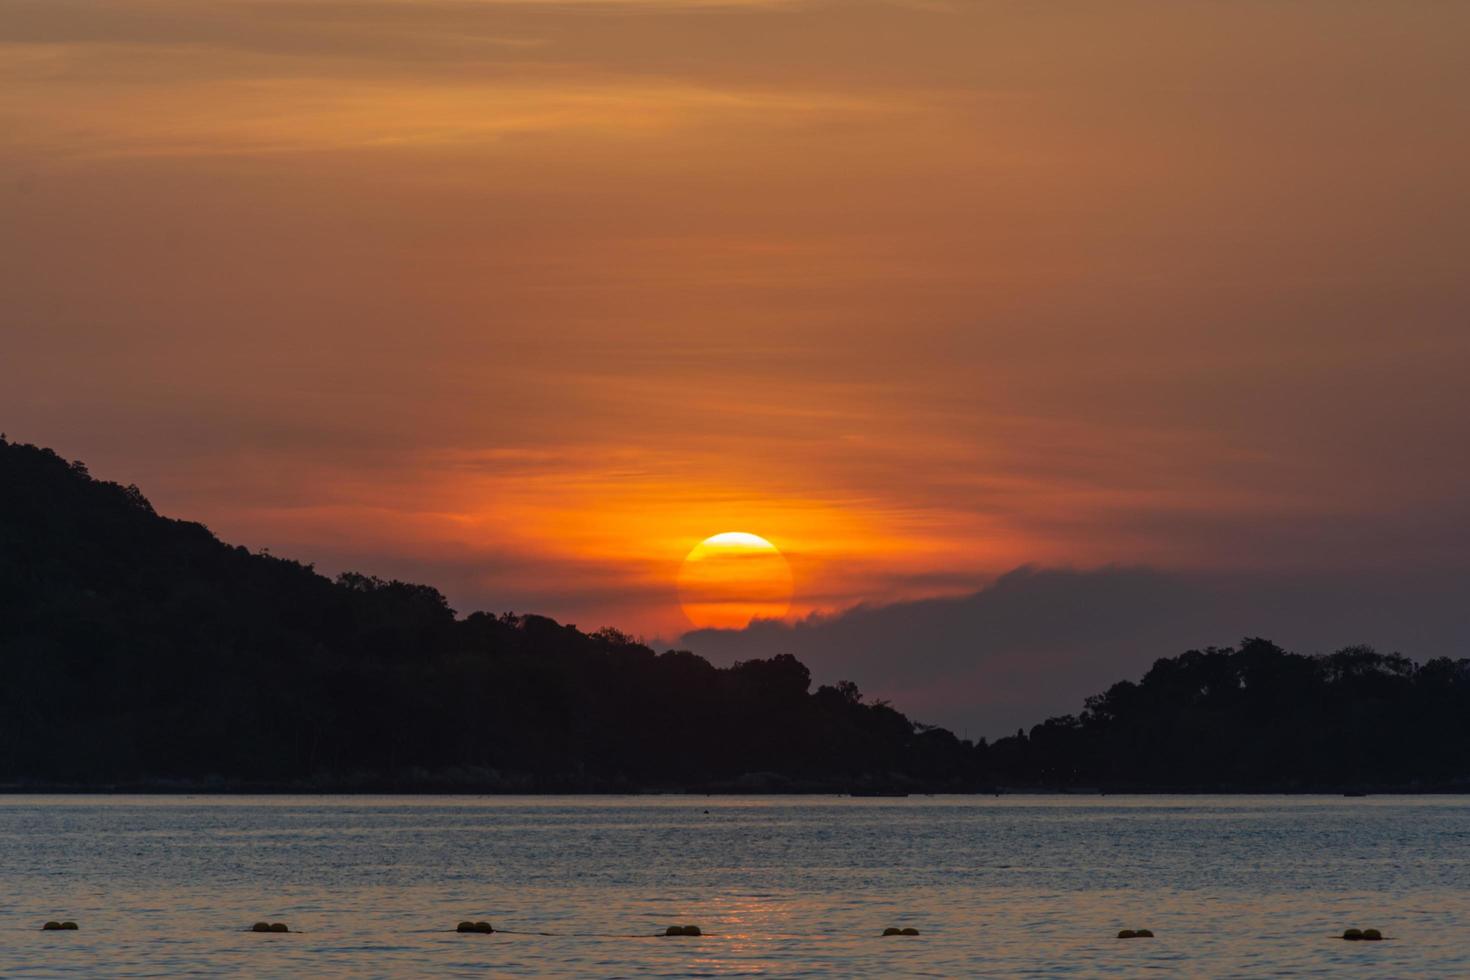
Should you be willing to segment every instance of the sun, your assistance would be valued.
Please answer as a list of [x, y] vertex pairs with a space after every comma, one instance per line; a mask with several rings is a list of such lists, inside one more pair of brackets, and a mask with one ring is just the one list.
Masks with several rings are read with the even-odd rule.
[[793, 596], [793, 577], [787, 560], [771, 542], [757, 535], [744, 532], [724, 532], [707, 538], [691, 550], [685, 559], [678, 575], [678, 591], [683, 612], [695, 628], [740, 629], [756, 618], [773, 619], [786, 615]]

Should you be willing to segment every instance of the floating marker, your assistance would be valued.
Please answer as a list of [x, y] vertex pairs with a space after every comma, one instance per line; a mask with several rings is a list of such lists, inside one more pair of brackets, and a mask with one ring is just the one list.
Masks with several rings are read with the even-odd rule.
[[916, 936], [920, 935], [919, 930], [911, 927], [903, 928], [900, 934], [904, 936]]
[[271, 931], [271, 925], [267, 922], [261, 921], [253, 924], [250, 931], [257, 933], [267, 933]]
[[1383, 939], [1382, 935], [1380, 931], [1376, 929], [1365, 929], [1362, 934], [1362, 939], [1366, 941], [1378, 941]]
[[691, 936], [695, 937], [702, 936], [702, 931], [698, 925], [668, 926], [664, 933], [665, 936]]
[[79, 928], [76, 922], [72, 921], [64, 921], [60, 922], [52, 920], [45, 923], [42, 928], [43, 931], [67, 931], [76, 930]]
[[481, 921], [466, 921], [459, 922], [455, 930], [460, 933], [474, 933], [489, 934], [495, 931], [489, 922]]
[[1356, 941], [1363, 939], [1364, 935], [1361, 930], [1354, 928], [1348, 928], [1343, 934], [1341, 938], [1345, 940]]
[[884, 929], [882, 935], [885, 936], [894, 936], [902, 934], [902, 930], [895, 927], [889, 927]]
[[1135, 938], [1154, 938], [1154, 934], [1151, 930], [1145, 929], [1135, 930]]

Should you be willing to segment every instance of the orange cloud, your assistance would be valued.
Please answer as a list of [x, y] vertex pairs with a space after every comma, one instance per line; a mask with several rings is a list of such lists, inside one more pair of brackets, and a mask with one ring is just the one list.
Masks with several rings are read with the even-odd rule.
[[769, 537], [792, 563], [794, 617], [870, 602], [965, 591], [1018, 564], [1148, 563], [1172, 569], [1427, 568], [1460, 562], [1466, 466], [1466, 251], [1465, 10], [1310, 1], [1287, 9], [1132, 1], [1103, 5], [638, 1], [540, 2], [216, 3], [13, 3], [0, 30], [0, 294], [6, 297], [0, 412], [12, 436], [53, 444], [149, 491], [163, 510], [204, 519], [225, 536], [313, 561], [442, 583], [461, 607], [521, 608], [654, 633], [683, 629], [675, 582], [682, 557], [708, 534], [739, 529]]

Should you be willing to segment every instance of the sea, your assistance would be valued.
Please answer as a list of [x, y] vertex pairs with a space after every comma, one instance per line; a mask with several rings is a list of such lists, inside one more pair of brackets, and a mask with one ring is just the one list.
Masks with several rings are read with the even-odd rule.
[[[1150, 977], [1470, 977], [1470, 797], [918, 796], [903, 798], [671, 796], [592, 797], [44, 796], [0, 796], [0, 976], [389, 977], [401, 976], [734, 977]], [[1346, 928], [1377, 928], [1382, 942], [1344, 942]], [[492, 934], [457, 933], [462, 920], [491, 922]], [[286, 923], [290, 933], [250, 932], [256, 921]], [[693, 924], [703, 936], [663, 936], [668, 926]], [[42, 931], [47, 920], [77, 922], [76, 931]], [[1152, 939], [1118, 939], [1122, 929], [1150, 929]], [[883, 936], [886, 928], [914, 928], [918, 935]]]

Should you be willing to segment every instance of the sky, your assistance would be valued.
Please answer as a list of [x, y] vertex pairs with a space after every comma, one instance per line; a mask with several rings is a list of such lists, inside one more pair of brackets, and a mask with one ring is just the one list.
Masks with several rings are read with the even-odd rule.
[[[699, 648], [676, 591], [684, 555], [717, 532], [756, 533], [781, 549], [791, 573], [788, 626], [756, 626], [772, 642], [882, 606], [907, 611], [988, 594], [1019, 567], [1100, 583], [1122, 569], [1187, 585], [1200, 612], [1106, 667], [1131, 669], [1184, 646], [1236, 641], [1264, 599], [1234, 582], [1289, 582], [1313, 595], [1317, 617], [1291, 627], [1306, 645], [1337, 642], [1332, 608], [1387, 582], [1382, 641], [1441, 651], [1470, 639], [1459, 603], [1470, 542], [1470, 181], [1470, 5], [1426, 0], [1297, 2], [880, 0], [0, 0], [0, 430], [87, 461], [97, 475], [139, 484], [162, 512], [205, 522], [224, 539], [317, 564], [435, 583], [459, 610], [529, 611]], [[910, 691], [918, 707], [949, 719], [1000, 704], [1002, 684], [959, 632], [939, 634], [954, 691]], [[1016, 711], [1071, 704], [1033, 677]], [[745, 639], [702, 635], [710, 650], [750, 651]], [[873, 654], [892, 668], [911, 657], [897, 641]], [[908, 691], [889, 671], [872, 672], [880, 694]]]

